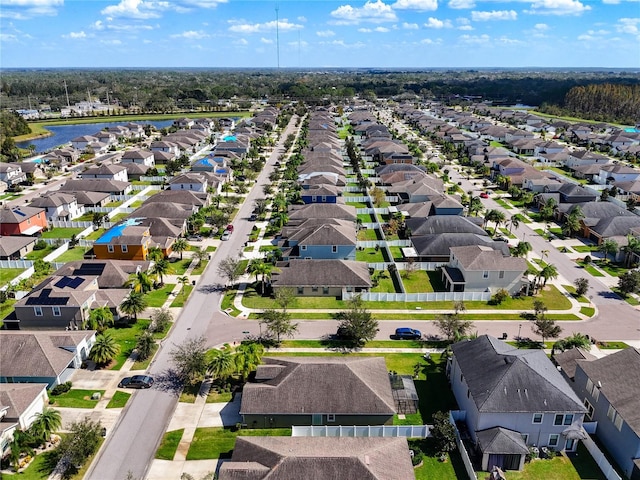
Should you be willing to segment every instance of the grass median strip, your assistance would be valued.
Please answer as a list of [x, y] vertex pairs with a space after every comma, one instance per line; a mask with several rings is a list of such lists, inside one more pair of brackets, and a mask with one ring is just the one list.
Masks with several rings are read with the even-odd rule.
[[131, 396], [130, 393], [120, 391], [116, 391], [111, 399], [105, 408], [123, 408]]
[[164, 434], [161, 442], [155, 455], [155, 459], [168, 460], [172, 461], [174, 457], [184, 432], [184, 429], [178, 429], [180, 430], [169, 431]]

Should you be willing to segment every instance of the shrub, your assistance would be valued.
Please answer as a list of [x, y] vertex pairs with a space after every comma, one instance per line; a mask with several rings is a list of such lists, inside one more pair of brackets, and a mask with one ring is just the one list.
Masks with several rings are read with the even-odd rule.
[[592, 259], [591, 256], [588, 255], [584, 257], [583, 263], [587, 265], [592, 263]]
[[48, 247], [48, 243], [44, 240], [42, 239], [37, 241], [33, 248], [33, 250], [43, 250], [47, 248]]
[[424, 458], [424, 454], [422, 451], [418, 450], [414, 450], [414, 454], [412, 458], [412, 462], [413, 466], [417, 466], [418, 465], [422, 462]]
[[51, 389], [50, 393], [53, 397], [54, 396], [60, 395], [67, 392], [71, 389], [72, 385], [72, 382], [68, 381], [66, 382], [58, 385], [52, 389]]
[[500, 289], [493, 295], [490, 301], [491, 305], [499, 305], [509, 298], [510, 296], [508, 291], [504, 289]]

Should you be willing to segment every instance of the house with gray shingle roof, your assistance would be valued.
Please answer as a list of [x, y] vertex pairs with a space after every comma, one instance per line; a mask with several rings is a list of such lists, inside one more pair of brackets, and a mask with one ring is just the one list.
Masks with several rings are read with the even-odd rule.
[[326, 437], [237, 437], [231, 461], [223, 463], [219, 473], [219, 480], [281, 480], [302, 479], [363, 480], [413, 480], [415, 476], [406, 438]]
[[11, 331], [1, 330], [0, 335], [0, 383], [46, 383], [51, 388], [68, 380], [75, 370], [81, 367], [83, 361], [87, 359], [89, 352], [95, 341], [96, 330], [70, 331]]
[[476, 233], [439, 233], [435, 234], [421, 235], [411, 236], [412, 245], [417, 255], [415, 261], [428, 262], [435, 262], [448, 263], [451, 259], [451, 248], [456, 247], [480, 245], [486, 246], [495, 250], [500, 251], [504, 256], [509, 255], [509, 249], [507, 243], [500, 241], [496, 241], [487, 235], [480, 235]]
[[18, 384], [0, 383], [0, 456], [4, 456], [7, 452], [9, 444], [13, 439], [13, 432], [17, 429], [24, 431], [28, 429], [37, 417], [37, 414], [42, 413], [48, 404], [47, 384], [43, 383], [24, 383]]
[[[555, 450], [575, 451], [577, 447], [577, 433], [581, 433], [585, 407], [557, 369], [542, 350], [519, 349], [488, 335], [483, 335], [473, 340], [465, 340], [452, 345], [452, 355], [447, 366], [447, 373], [460, 410], [465, 412], [465, 422], [472, 440], [479, 448], [482, 454], [487, 454], [486, 462], [489, 467], [495, 465], [504, 469], [522, 469], [526, 450], [532, 446], [549, 448]], [[498, 434], [502, 436], [502, 447], [510, 447], [503, 440], [509, 440], [512, 447], [494, 453], [489, 447]], [[516, 432], [520, 435], [519, 439], [508, 432]], [[503, 431], [490, 431], [499, 427]]]
[[45, 214], [50, 221], [57, 220], [72, 220], [83, 215], [85, 210], [83, 205], [78, 203], [77, 199], [73, 193], [66, 192], [50, 191], [42, 194], [31, 201], [30, 206], [45, 209]]
[[446, 287], [449, 291], [484, 292], [489, 291], [493, 293], [503, 289], [507, 291], [512, 295], [518, 293], [528, 282], [524, 277], [527, 267], [526, 259], [506, 255], [501, 251], [486, 245], [469, 245], [469, 246], [450, 247], [451, 257], [449, 264], [442, 268], [442, 277]]
[[627, 477], [634, 480], [640, 478], [640, 349], [628, 348], [599, 359], [591, 360], [578, 360], [572, 387], [578, 396], [582, 398], [587, 409], [587, 419], [597, 423], [596, 435], [616, 461]]
[[289, 427], [293, 425], [383, 425], [392, 423], [396, 409], [386, 364], [383, 357], [265, 357], [256, 372], [255, 383], [247, 383], [243, 390], [240, 412], [246, 425], [253, 428]]
[[13, 260], [22, 258], [32, 251], [38, 238], [37, 237], [23, 236], [5, 236], [1, 238], [0, 245], [0, 260]]
[[349, 260], [327, 259], [301, 259], [287, 262], [283, 265], [277, 265], [281, 269], [271, 277], [274, 290], [281, 288], [293, 288], [297, 296], [326, 296], [342, 298], [345, 293], [368, 291], [372, 285], [368, 267], [366, 263]]
[[132, 184], [128, 182], [105, 179], [69, 179], [60, 187], [59, 191], [72, 192], [80, 191], [93, 192], [99, 192], [108, 193], [114, 195], [124, 195], [129, 193], [132, 188]]
[[333, 220], [310, 219], [294, 229], [283, 229], [282, 239], [279, 244], [283, 250], [283, 261], [292, 260], [296, 258], [315, 259], [332, 259], [355, 260], [356, 252], [356, 227], [353, 222], [342, 220]]

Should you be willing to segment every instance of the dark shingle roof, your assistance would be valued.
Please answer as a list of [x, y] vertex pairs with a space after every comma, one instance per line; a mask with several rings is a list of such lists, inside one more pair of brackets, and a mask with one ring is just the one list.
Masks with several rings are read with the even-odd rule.
[[244, 386], [240, 414], [307, 414], [327, 412], [337, 414], [378, 415], [392, 415], [396, 412], [385, 360], [381, 357], [364, 358], [350, 357], [286, 357], [270, 358], [262, 359], [266, 365], [282, 365], [286, 367], [275, 374], [273, 378], [262, 383], [251, 383]]
[[485, 236], [489, 234], [479, 225], [476, 222], [482, 223], [482, 219], [475, 217], [464, 217], [456, 215], [438, 215], [425, 218], [410, 218], [406, 220], [406, 226], [411, 229], [411, 235], [421, 235], [445, 233], [470, 233]]
[[480, 412], [586, 412], [585, 407], [555, 367], [542, 350], [529, 350], [517, 349], [486, 334], [474, 340], [458, 342], [452, 346], [453, 353], [465, 379], [474, 402]]
[[485, 245], [501, 252], [506, 256], [509, 252], [508, 245], [504, 242], [499, 242], [495, 241], [488, 236], [471, 233], [441, 233], [443, 234], [422, 235], [412, 236], [411, 241], [417, 253], [422, 256], [450, 256], [450, 247], [456, 247], [472, 245]]
[[640, 435], [640, 350], [633, 348], [628, 348], [599, 359], [590, 361], [584, 360], [578, 362], [577, 368], [582, 369], [594, 384], [601, 384], [600, 392], [619, 413], [628, 425], [632, 428], [636, 435]]
[[500, 427], [496, 427], [476, 432], [480, 449], [483, 454], [527, 454], [529, 450], [520, 433]]
[[273, 282], [275, 286], [296, 286], [359, 287], [372, 287], [369, 271], [366, 263], [346, 260], [329, 260], [325, 259], [309, 260], [293, 260], [286, 266], [282, 267], [280, 272], [273, 275]]
[[325, 479], [340, 480], [410, 480], [415, 478], [406, 438], [357, 437], [339, 437], [335, 438], [321, 437], [285, 437], [266, 436], [262, 437], [237, 437], [231, 462], [225, 462], [220, 468], [219, 480], [290, 480], [294, 479], [317, 480]]

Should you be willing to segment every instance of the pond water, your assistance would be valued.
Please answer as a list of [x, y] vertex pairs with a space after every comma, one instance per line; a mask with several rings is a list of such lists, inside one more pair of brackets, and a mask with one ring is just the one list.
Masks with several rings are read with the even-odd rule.
[[[37, 153], [46, 152], [57, 147], [68, 143], [74, 138], [85, 135], [90, 135], [95, 134], [107, 127], [121, 126], [132, 122], [107, 122], [103, 123], [90, 123], [66, 125], [58, 125], [45, 127], [54, 135], [17, 143], [17, 147], [25, 149], [31, 144], [35, 145]], [[151, 124], [159, 129], [171, 126], [174, 120], [163, 120], [161, 121], [146, 121], [134, 122], [142, 125]]]

